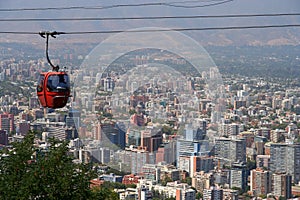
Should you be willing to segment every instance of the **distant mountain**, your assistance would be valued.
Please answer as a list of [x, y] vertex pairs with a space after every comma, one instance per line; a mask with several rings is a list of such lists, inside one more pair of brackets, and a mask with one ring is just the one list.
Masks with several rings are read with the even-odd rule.
[[[198, 1], [184, 1], [172, 5], [194, 6], [196, 8], [189, 8], [162, 6], [119, 7], [107, 9], [88, 9], [56, 10], [12, 11], [8, 12], [0, 11], [0, 19], [11, 18], [70, 18], [74, 17], [78, 18], [95, 17], [134, 17], [157, 16], [176, 16], [199, 15], [218, 15], [241, 14], [290, 13], [300, 13], [300, 0], [233, 0], [226, 3], [213, 6], [206, 5], [222, 2], [217, 0], [200, 0]], [[266, 25], [293, 24], [300, 24], [300, 16], [288, 16], [284, 17], [221, 18], [181, 19], [145, 20], [100, 21], [76, 21], [24, 22], [0, 22], [1, 31], [23, 31], [38, 32], [42, 30], [73, 31], [89, 31], [122, 30], [145, 27], [184, 28], [194, 28], [213, 27], [236, 26]], [[203, 45], [215, 45], [219, 46], [234, 45], [275, 45], [300, 44], [300, 27], [292, 28], [245, 29], [239, 30], [190, 31], [185, 33], [198, 41]], [[176, 2], [173, 0], [166, 0], [162, 1], [152, 0], [126, 0], [115, 0], [109, 1], [87, 0], [89, 1], [75, 0], [70, 1], [64, 0], [45, 1], [35, 0], [14, 0], [16, 1], [0, 1], [0, 9], [15, 8], [38, 8], [67, 7], [84, 6], [88, 7], [116, 5], [171, 2]], [[80, 42], [99, 42], [110, 35], [92, 34], [94, 35], [73, 35], [63, 38], [71, 43]], [[0, 34], [0, 42], [8, 41], [40, 43], [36, 36], [28, 35], [22, 35]]]

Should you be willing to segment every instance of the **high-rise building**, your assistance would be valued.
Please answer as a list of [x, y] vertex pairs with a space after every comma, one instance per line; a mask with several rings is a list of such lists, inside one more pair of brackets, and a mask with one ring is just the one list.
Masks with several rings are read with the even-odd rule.
[[76, 128], [72, 127], [71, 128], [67, 128], [65, 129], [66, 135], [66, 140], [69, 140], [78, 138], [79, 134], [78, 136], [78, 132]]
[[250, 190], [254, 196], [266, 195], [271, 192], [272, 178], [270, 171], [266, 171], [262, 169], [258, 168], [256, 169], [251, 170], [250, 175]]
[[244, 191], [246, 189], [248, 177], [248, 173], [246, 165], [245, 165], [241, 163], [234, 163], [233, 165], [232, 163], [232, 168], [230, 170], [230, 188], [232, 188], [236, 187], [242, 189]]
[[211, 189], [204, 189], [203, 195], [203, 199], [206, 200], [222, 200], [223, 198], [223, 189], [214, 187], [209, 188]]
[[277, 173], [287, 173], [291, 175], [292, 177], [292, 181], [297, 184], [300, 180], [300, 144], [279, 144], [275, 143], [277, 144], [271, 144], [270, 147], [270, 168], [272, 172]]
[[276, 173], [272, 175], [272, 194], [276, 196], [275, 197], [279, 198], [280, 196], [285, 198], [288, 199], [292, 197], [292, 176], [288, 174], [276, 174]]
[[[176, 157], [177, 161], [179, 160], [179, 157], [184, 156], [189, 156], [187, 157], [196, 156], [206, 156], [210, 154], [209, 141], [205, 140], [206, 128], [206, 121], [197, 121], [196, 124], [190, 124], [186, 125], [184, 138], [180, 139], [177, 140], [176, 149], [177, 147], [176, 155], [177, 153]], [[201, 128], [196, 128], [199, 127], [199, 123]], [[178, 162], [177, 163], [177, 167], [178, 166]]]
[[160, 130], [157, 134], [151, 132], [153, 131], [150, 130], [144, 130], [142, 131], [141, 132], [141, 147], [145, 147], [147, 151], [152, 152], [157, 150], [162, 143], [163, 138], [162, 133]]
[[23, 135], [26, 135], [30, 129], [30, 122], [28, 121], [21, 121], [17, 123], [17, 130], [16, 128], [17, 134]]
[[177, 162], [178, 168], [178, 169], [187, 171], [188, 172], [190, 177], [193, 177], [195, 172], [199, 172], [202, 171], [207, 172], [213, 169], [214, 168], [213, 157], [203, 156], [179, 156], [179, 158]]
[[215, 140], [215, 156], [218, 160], [219, 161], [221, 166], [225, 165], [229, 166], [233, 163], [236, 162], [245, 162], [246, 160], [246, 146], [245, 139], [237, 139], [223, 138], [219, 138]]
[[157, 150], [156, 155], [156, 163], [162, 162], [166, 162], [167, 164], [171, 164], [175, 162], [176, 158], [176, 141], [175, 139], [171, 139], [167, 144], [164, 144], [160, 146]]
[[[179, 158], [180, 157], [185, 156], [189, 157], [194, 156], [205, 156], [209, 154], [210, 152], [208, 141], [188, 141], [179, 139], [177, 142], [176, 147], [177, 149], [176, 154], [177, 152], [176, 159], [178, 162]], [[178, 167], [178, 163], [177, 161], [177, 165]]]
[[230, 124], [224, 123], [222, 123], [218, 125], [218, 131], [220, 135], [225, 136], [238, 135], [240, 132], [240, 125], [235, 123]]
[[190, 159], [191, 165], [190, 172], [190, 176], [193, 177], [195, 172], [203, 171], [206, 172], [210, 172], [208, 171], [213, 170], [214, 166], [213, 157], [207, 156], [191, 156]]
[[73, 127], [75, 126], [77, 130], [77, 132], [79, 128], [81, 124], [80, 125], [81, 115], [80, 111], [74, 109], [70, 109], [68, 115], [65, 120], [67, 128], [68, 127]]
[[14, 125], [14, 115], [6, 113], [7, 114], [0, 114], [0, 128], [1, 130], [5, 130], [9, 133], [15, 130]]
[[0, 130], [0, 145], [8, 145], [8, 134], [6, 130]]
[[191, 128], [186, 128], [185, 131], [185, 140], [188, 141], [196, 141], [203, 140], [205, 136], [206, 132], [206, 129], [205, 131], [199, 128], [195, 129]]
[[121, 128], [120, 127], [118, 123], [112, 123], [100, 124], [101, 123], [97, 124], [95, 138], [103, 142], [106, 142], [114, 144], [123, 149], [125, 148], [125, 131]]
[[142, 167], [146, 164], [150, 163], [150, 153], [144, 149], [141, 148], [137, 149], [133, 149], [127, 148], [126, 147], [125, 152], [128, 152], [129, 156], [128, 155], [127, 159], [130, 159], [130, 165], [131, 173], [134, 174], [140, 174], [142, 171]]

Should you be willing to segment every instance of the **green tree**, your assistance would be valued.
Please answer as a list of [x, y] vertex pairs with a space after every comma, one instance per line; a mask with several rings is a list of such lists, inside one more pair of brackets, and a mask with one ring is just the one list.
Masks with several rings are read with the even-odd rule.
[[186, 184], [190, 185], [192, 184], [192, 178], [191, 177], [187, 177], [180, 182], [184, 183], [188, 183]]
[[118, 194], [107, 188], [103, 187], [96, 187], [98, 188], [93, 188], [92, 191], [92, 195], [90, 199], [95, 200], [118, 200], [119, 198]]
[[165, 186], [166, 186], [168, 182], [172, 182], [172, 179], [170, 177], [166, 176], [165, 177], [161, 182], [162, 185]]
[[247, 159], [247, 163], [246, 163], [248, 170], [251, 170], [256, 168], [256, 161], [254, 160], [250, 160], [248, 157]]
[[198, 200], [203, 198], [203, 194], [201, 192], [197, 192], [196, 195], [196, 199], [198, 199]]
[[259, 195], [259, 197], [261, 197], [263, 199], [267, 198], [267, 195], [263, 194]]
[[[54, 140], [49, 140], [50, 145], [48, 149], [43, 149], [37, 148], [34, 144], [35, 135], [31, 132], [20, 142], [12, 143], [12, 148], [8, 149], [4, 149], [1, 153], [0, 172], [0, 199], [54, 199], [94, 199], [94, 196], [100, 192], [95, 193], [90, 188], [90, 180], [94, 178], [94, 174], [89, 165], [77, 164], [73, 162], [73, 157], [68, 154], [69, 151], [67, 142], [61, 142]], [[103, 195], [103, 199], [107, 198]]]
[[132, 115], [136, 113], [136, 110], [134, 109], [130, 109], [129, 112], [130, 115]]

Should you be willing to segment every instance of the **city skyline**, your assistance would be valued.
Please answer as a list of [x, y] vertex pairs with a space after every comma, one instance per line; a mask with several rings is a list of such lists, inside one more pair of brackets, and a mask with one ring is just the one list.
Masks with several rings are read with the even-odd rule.
[[[56, 166], [60, 177], [72, 180], [70, 191], [74, 189], [81, 195], [81, 189], [90, 199], [94, 192], [110, 194], [112, 199], [134, 199], [145, 200], [170, 199], [203, 200], [248, 199], [291, 199], [300, 197], [300, 56], [299, 13], [300, 4], [294, 0], [288, 0], [285, 4], [278, 0], [273, 1], [269, 0], [260, 1], [234, 0], [161, 2], [146, 0], [137, 3], [133, 1], [97, 2], [92, 0], [85, 5], [78, 1], [41, 4], [35, 0], [25, 5], [23, 0], [13, 5], [9, 3], [1, 5], [0, 14], [1, 34], [0, 43], [0, 151], [1, 166], [0, 173], [3, 183], [0, 195], [6, 194], [7, 198], [16, 192], [8, 189], [11, 185], [36, 180], [41, 184], [26, 192], [29, 198], [47, 198], [47, 188], [53, 189], [50, 181], [47, 187], [45, 181], [56, 178], [52, 171]], [[44, 82], [44, 90], [38, 90], [37, 81], [39, 75], [50, 70], [51, 66], [57, 65], [70, 80], [70, 96], [64, 108], [54, 109], [42, 107], [36, 92], [46, 94], [48, 82]], [[56, 37], [47, 38], [46, 57], [43, 39], [37, 40], [40, 31], [55, 31]], [[69, 182], [56, 182], [53, 186], [64, 189]], [[57, 152], [64, 161], [51, 160]], [[9, 172], [10, 168], [20, 174], [21, 179]], [[19, 150], [28, 146], [28, 151]], [[65, 194], [57, 192], [57, 197]], [[30, 186], [25, 184], [22, 190]]]

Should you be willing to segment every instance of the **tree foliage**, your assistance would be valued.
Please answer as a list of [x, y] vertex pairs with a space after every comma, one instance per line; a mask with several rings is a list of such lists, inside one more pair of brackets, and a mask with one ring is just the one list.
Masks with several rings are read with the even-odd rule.
[[[50, 146], [45, 149], [40, 149], [34, 145], [34, 133], [30, 133], [20, 142], [13, 143], [11, 148], [4, 149], [1, 153], [0, 170], [0, 199], [73, 199], [96, 199], [95, 195], [104, 193], [110, 195], [103, 190], [95, 191], [90, 189], [90, 180], [95, 176], [89, 165], [77, 164], [72, 161], [73, 157], [68, 154], [69, 150], [66, 142], [61, 142], [54, 140], [49, 140]], [[102, 199], [106, 198], [104, 195]]]

